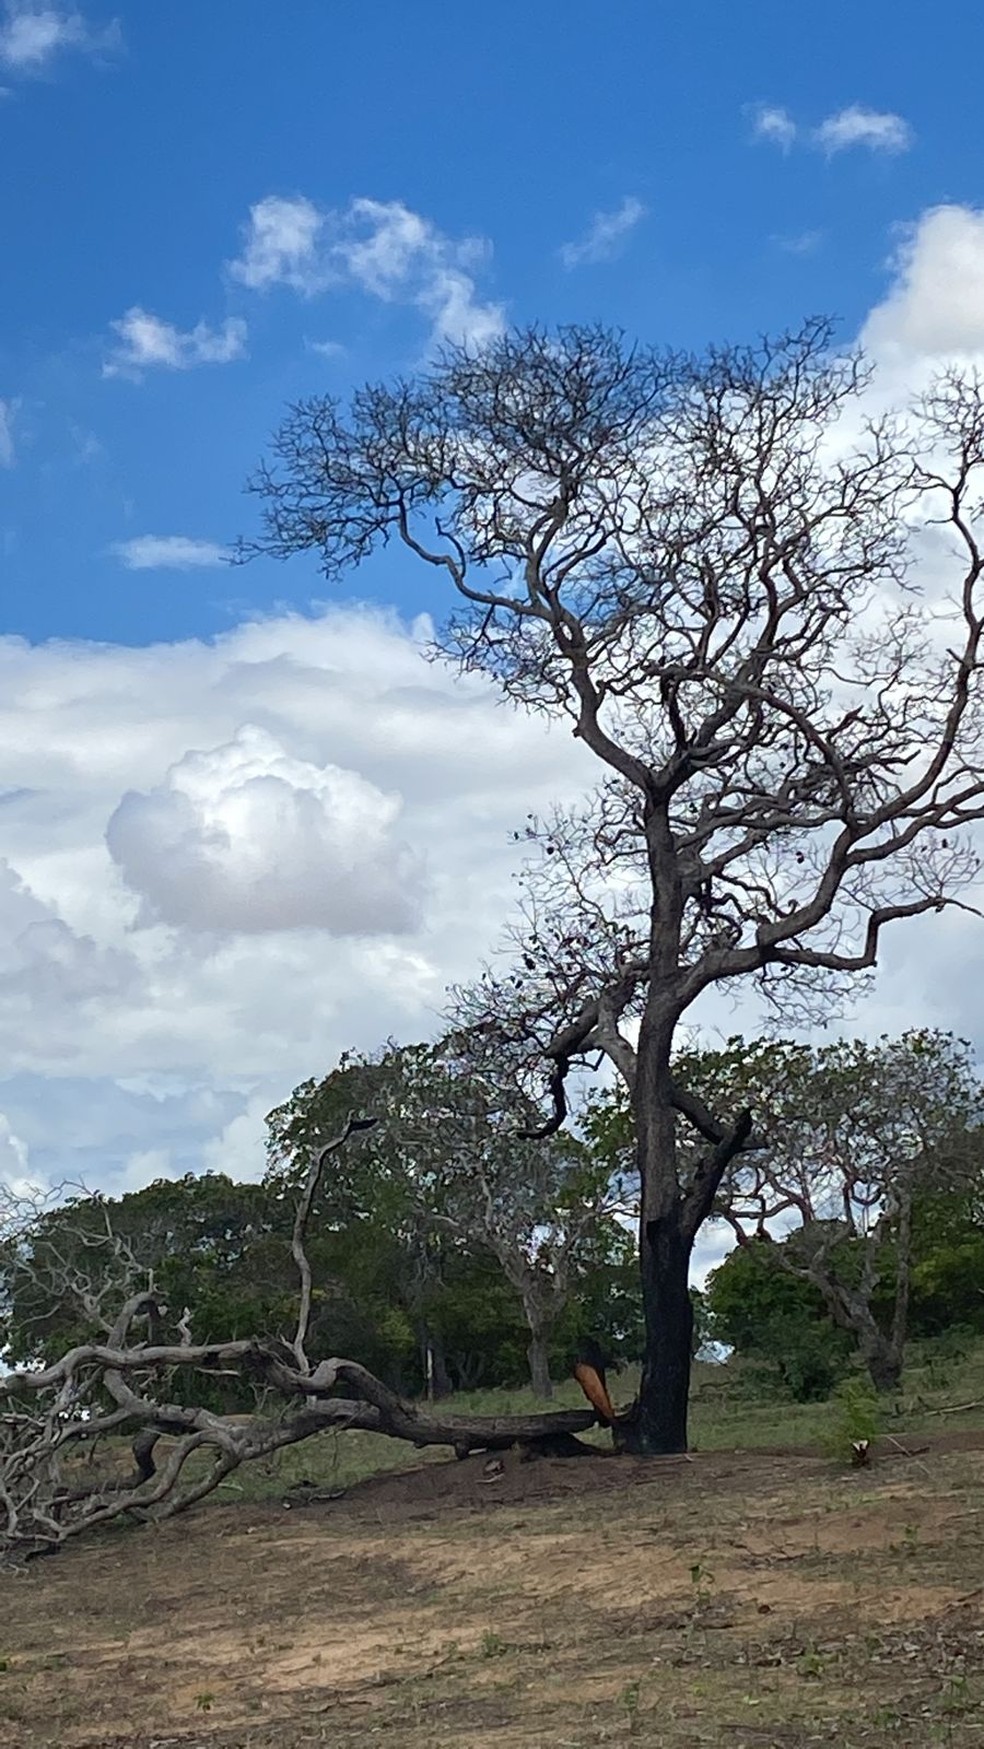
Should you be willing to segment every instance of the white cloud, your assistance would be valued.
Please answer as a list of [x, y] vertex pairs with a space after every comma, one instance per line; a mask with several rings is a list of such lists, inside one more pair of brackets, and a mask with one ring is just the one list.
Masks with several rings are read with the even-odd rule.
[[984, 355], [984, 211], [951, 204], [926, 211], [906, 232], [893, 261], [894, 281], [886, 297], [869, 315], [860, 337], [865, 348], [884, 360], [938, 359], [950, 355]]
[[385, 614], [339, 609], [314, 620], [286, 617], [241, 626], [218, 640], [136, 649], [0, 639], [0, 797], [5, 855], [16, 872], [0, 882], [0, 1101], [40, 1176], [133, 1187], [134, 1155], [162, 1149], [175, 1173], [218, 1162], [258, 1174], [260, 1118], [301, 1079], [327, 1070], [341, 1051], [434, 1032], [449, 983], [472, 975], [513, 906], [516, 851], [508, 836], [530, 808], [543, 812], [594, 776], [580, 743], [498, 703], [491, 689], [424, 660], [425, 623], [409, 630]]
[[258, 291], [282, 284], [307, 297], [331, 288], [355, 287], [384, 302], [414, 306], [431, 318], [433, 338], [480, 346], [503, 331], [502, 306], [478, 300], [475, 275], [491, 254], [487, 243], [477, 238], [451, 239], [430, 221], [398, 201], [382, 202], [366, 198], [353, 199], [345, 209], [318, 209], [307, 197], [267, 197], [252, 206], [245, 229], [242, 255], [228, 264], [232, 277]]
[[779, 106], [761, 104], [755, 107], [752, 113], [754, 138], [777, 145], [784, 151], [788, 151], [797, 137], [797, 125], [786, 109]]
[[880, 112], [858, 105], [852, 105], [824, 120], [814, 133], [815, 143], [829, 155], [857, 146], [865, 147], [873, 151], [895, 154], [908, 150], [913, 142], [912, 128], [901, 116], [890, 112]]
[[114, 544], [111, 550], [128, 570], [163, 569], [187, 570], [220, 566], [228, 561], [229, 551], [216, 543], [183, 536], [144, 535]]
[[228, 744], [203, 752], [190, 752], [169, 770], [163, 783], [150, 792], [126, 794], [107, 825], [107, 844], [129, 887], [143, 899], [142, 917], [195, 931], [263, 932], [319, 928], [333, 935], [381, 935], [410, 933], [420, 921], [423, 886], [421, 861], [392, 833], [402, 808], [399, 796], [384, 793], [357, 773], [334, 765], [318, 766], [290, 755], [268, 731], [246, 724]]
[[232, 276], [252, 289], [266, 289], [281, 283], [310, 296], [323, 285], [323, 270], [319, 267], [317, 245], [325, 220], [313, 203], [304, 197], [288, 198], [269, 196], [251, 206], [248, 224], [244, 227], [245, 245], [243, 255], [228, 266]]
[[120, 40], [119, 26], [115, 22], [101, 30], [94, 30], [79, 12], [36, 3], [32, 0], [7, 0], [0, 29], [0, 61], [13, 71], [30, 74], [43, 71], [58, 53], [69, 50], [96, 53], [117, 47]]
[[[807, 136], [809, 143], [829, 156], [854, 147], [863, 147], [873, 151], [894, 154], [908, 150], [915, 139], [911, 127], [901, 116], [891, 112], [881, 112], [855, 103], [829, 116]], [[751, 110], [753, 137], [777, 146], [787, 153], [801, 136], [801, 129], [788, 110], [781, 106], [761, 104]]]
[[227, 318], [220, 328], [214, 330], [203, 321], [186, 333], [139, 306], [134, 306], [111, 325], [121, 343], [103, 366], [104, 374], [137, 378], [148, 368], [188, 369], [207, 364], [226, 364], [244, 356], [247, 333], [246, 323], [240, 318]]
[[0, 860], [0, 1029], [6, 1040], [3, 1056], [6, 1072], [31, 1068], [42, 1059], [55, 1066], [78, 1055], [74, 1042], [80, 1030], [99, 1028], [118, 1001], [139, 1001], [144, 983], [133, 957], [117, 945], [97, 942], [93, 935], [70, 925], [51, 902], [41, 899], [7, 860]]
[[0, 1111], [0, 1238], [18, 1229], [29, 1208], [32, 1213], [44, 1195], [44, 1188], [31, 1173], [28, 1147], [15, 1131], [7, 1115]]
[[563, 263], [569, 269], [581, 265], [598, 263], [612, 259], [627, 236], [645, 215], [646, 207], [636, 198], [627, 196], [615, 211], [596, 213], [584, 237], [577, 241], [563, 245], [560, 252]]
[[14, 435], [13, 429], [17, 403], [13, 401], [0, 399], [0, 467], [8, 468], [14, 465], [16, 458]]
[[785, 253], [800, 256], [812, 255], [819, 249], [823, 241], [823, 232], [819, 230], [807, 230], [785, 236], [777, 236], [772, 240]]

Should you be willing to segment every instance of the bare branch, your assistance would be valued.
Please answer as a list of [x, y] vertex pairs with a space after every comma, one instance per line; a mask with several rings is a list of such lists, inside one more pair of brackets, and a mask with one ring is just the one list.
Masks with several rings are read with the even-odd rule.
[[371, 1129], [378, 1120], [373, 1117], [360, 1119], [350, 1113], [341, 1132], [318, 1149], [308, 1172], [296, 1210], [291, 1243], [292, 1252], [300, 1277], [300, 1290], [297, 1326], [292, 1346], [298, 1365], [302, 1372], [310, 1371], [305, 1349], [311, 1310], [312, 1288], [312, 1274], [304, 1243], [305, 1234], [317, 1188], [327, 1159], [345, 1143], [351, 1134]]

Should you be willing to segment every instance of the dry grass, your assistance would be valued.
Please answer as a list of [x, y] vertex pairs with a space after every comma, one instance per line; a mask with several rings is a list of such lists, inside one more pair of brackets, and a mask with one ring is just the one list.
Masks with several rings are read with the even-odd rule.
[[868, 1471], [839, 1473], [818, 1458], [745, 1452], [648, 1463], [602, 1456], [570, 1462], [508, 1460], [503, 1478], [489, 1482], [480, 1458], [381, 1477], [352, 1488], [342, 1500], [302, 1509], [240, 1499], [152, 1529], [128, 1529], [74, 1548], [7, 1583], [0, 1611], [0, 1743], [7, 1749], [195, 1749], [296, 1749], [316, 1743], [426, 1749], [448, 1740], [467, 1749], [581, 1749], [608, 1744], [781, 1749], [833, 1743], [844, 1749], [964, 1748], [984, 1740], [984, 1623], [979, 1555], [984, 1514], [984, 1457], [971, 1434], [908, 1458], [897, 1452]]

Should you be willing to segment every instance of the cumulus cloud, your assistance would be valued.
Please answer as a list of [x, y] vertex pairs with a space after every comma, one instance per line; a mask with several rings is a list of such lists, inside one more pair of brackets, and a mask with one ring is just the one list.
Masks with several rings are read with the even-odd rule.
[[579, 240], [563, 245], [560, 252], [564, 266], [570, 269], [580, 265], [599, 263], [613, 258], [629, 234], [645, 215], [646, 207], [636, 197], [625, 197], [618, 208], [612, 211], [596, 213], [585, 235]]
[[829, 155], [855, 147], [864, 147], [872, 151], [895, 154], [909, 150], [914, 138], [910, 125], [900, 116], [891, 112], [881, 112], [856, 104], [848, 107], [826, 118], [815, 131], [814, 140], [818, 147]]
[[14, 466], [16, 458], [14, 435], [14, 420], [16, 409], [16, 402], [0, 399], [0, 466], [7, 468]]
[[388, 1036], [426, 1038], [437, 1027], [448, 983], [471, 977], [512, 909], [516, 850], [508, 835], [526, 813], [580, 792], [595, 776], [581, 744], [520, 712], [501, 709], [491, 688], [426, 661], [427, 622], [408, 627], [384, 613], [336, 609], [313, 619], [289, 616], [244, 624], [216, 641], [134, 648], [0, 639], [0, 785], [5, 855], [18, 874], [0, 882], [0, 1099], [39, 1174], [55, 1181], [80, 1176], [111, 1189], [131, 1184], [134, 1157], [162, 1149], [175, 1173], [216, 1161], [247, 1176], [261, 1172], [261, 1116], [303, 1079], [327, 1070], [345, 1048], [374, 1048]]
[[216, 543], [183, 536], [144, 535], [114, 544], [112, 550], [127, 570], [149, 570], [165, 569], [188, 570], [220, 566], [228, 562], [229, 551]]
[[872, 310], [861, 332], [862, 344], [873, 354], [898, 361], [984, 354], [984, 210], [948, 204], [927, 211], [905, 231], [892, 263], [894, 278], [887, 296]]
[[317, 765], [290, 756], [269, 732], [248, 724], [228, 743], [205, 752], [190, 752], [168, 771], [165, 781], [151, 792], [126, 794], [107, 826], [107, 844], [129, 887], [144, 900], [144, 917], [192, 930], [256, 932], [314, 928], [336, 935], [379, 935], [410, 932], [419, 921], [423, 887], [420, 861], [392, 833], [402, 808], [399, 796], [385, 794], [354, 771]]
[[138, 379], [147, 368], [159, 368], [183, 370], [207, 364], [226, 364], [244, 356], [247, 333], [246, 323], [241, 318], [227, 318], [220, 328], [212, 328], [202, 320], [190, 331], [183, 331], [139, 306], [134, 306], [111, 325], [120, 342], [102, 368], [106, 376], [118, 375]]
[[6, 0], [3, 19], [0, 23], [0, 62], [12, 71], [21, 74], [35, 74], [45, 71], [56, 56], [70, 50], [92, 54], [118, 47], [120, 40], [119, 24], [115, 21], [102, 29], [92, 27], [81, 13], [54, 6], [39, 4], [34, 0]]
[[752, 112], [753, 134], [755, 138], [778, 146], [784, 151], [788, 151], [796, 139], [798, 130], [795, 122], [786, 109], [779, 106], [762, 104], [755, 107]]
[[132, 999], [141, 986], [140, 972], [129, 954], [112, 945], [98, 943], [91, 934], [72, 928], [51, 904], [42, 900], [7, 860], [0, 860], [0, 1036], [5, 1036], [4, 1059], [7, 1070], [30, 1067], [42, 1057], [54, 1062], [73, 1054], [73, 1037], [87, 1026], [98, 1026], [118, 999]]
[[354, 199], [344, 209], [320, 209], [305, 197], [267, 196], [251, 207], [241, 255], [227, 265], [231, 276], [252, 289], [265, 291], [282, 284], [308, 298], [333, 287], [355, 287], [384, 302], [414, 306], [430, 318], [434, 339], [481, 346], [502, 331], [504, 318], [501, 305], [479, 301], [475, 277], [490, 255], [489, 245], [480, 238], [451, 239], [429, 220], [398, 201], [382, 202], [367, 198]]

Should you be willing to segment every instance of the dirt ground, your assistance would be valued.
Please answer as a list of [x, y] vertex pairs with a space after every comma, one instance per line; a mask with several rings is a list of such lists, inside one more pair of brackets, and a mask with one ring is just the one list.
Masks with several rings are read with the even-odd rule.
[[980, 1745], [984, 1740], [984, 1434], [886, 1443], [870, 1469], [846, 1472], [802, 1453], [710, 1453], [649, 1463], [606, 1455], [525, 1463], [510, 1455], [498, 1475], [480, 1457], [362, 1482], [340, 1499], [269, 1505], [210, 1505], [156, 1528], [119, 1529], [5, 1579], [0, 1608], [0, 1746], [37, 1749], [293, 1749], [320, 1744], [426, 1749], [449, 1740], [468, 1749], [581, 1749], [604, 1744], [781, 1749]]

